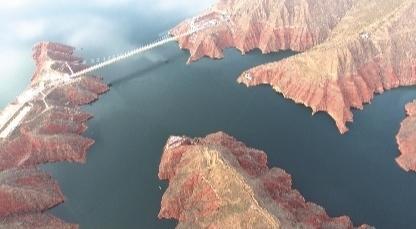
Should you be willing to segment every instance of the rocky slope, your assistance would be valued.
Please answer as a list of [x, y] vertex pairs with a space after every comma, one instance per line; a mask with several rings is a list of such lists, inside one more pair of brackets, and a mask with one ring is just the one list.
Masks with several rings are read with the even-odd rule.
[[267, 84], [286, 97], [311, 108], [314, 113], [322, 111], [328, 113], [335, 121], [340, 132], [345, 133], [348, 129], [345, 123], [353, 121], [352, 108], [362, 109], [364, 104], [370, 102], [375, 94], [397, 87], [416, 84], [416, 55], [414, 37], [416, 33], [414, 26], [416, 19], [416, 3], [412, 0], [382, 0], [320, 1], [294, 0], [264, 0], [258, 1], [236, 0], [222, 0], [200, 16], [185, 21], [172, 30], [173, 35], [190, 28], [203, 27], [211, 23], [216, 25], [179, 40], [180, 46], [191, 51], [190, 62], [204, 56], [218, 58], [222, 57], [222, 48], [235, 47], [243, 52], [259, 47], [264, 53], [285, 49], [305, 52], [282, 61], [259, 66], [243, 73], [237, 81], [248, 86]]
[[401, 127], [397, 136], [396, 137], [399, 148], [401, 154], [396, 160], [401, 167], [407, 171], [416, 171], [416, 113], [416, 100], [406, 105], [406, 110], [408, 117], [402, 122]]
[[180, 39], [179, 43], [182, 48], [189, 49], [191, 54], [189, 61], [194, 61], [204, 56], [215, 58], [223, 58], [223, 48], [236, 47], [243, 53], [258, 48], [264, 53], [281, 50], [291, 49], [297, 51], [304, 51], [309, 48], [324, 41], [352, 5], [352, 0], [317, 1], [313, 0], [262, 0], [258, 1], [244, 0], [220, 0], [213, 7], [197, 17], [185, 21], [172, 30], [170, 34], [177, 35], [192, 28], [209, 28], [187, 37]]
[[[416, 85], [416, 48], [414, 23], [416, 19], [416, 2], [412, 0], [375, 0], [325, 1], [287, 0], [262, 0], [258, 1], [238, 0], [220, 0], [217, 4], [199, 16], [185, 21], [172, 30], [172, 34], [178, 34], [191, 28], [203, 28], [207, 25], [216, 25], [179, 40], [179, 45], [183, 48], [189, 49], [191, 53], [190, 61], [206, 56], [214, 58], [221, 58], [223, 48], [236, 47], [243, 52], [259, 47], [263, 53], [285, 49], [304, 52], [281, 61], [258, 66], [242, 73], [237, 81], [248, 86], [269, 85], [277, 92], [287, 98], [311, 108], [313, 113], [324, 112], [330, 115], [341, 133], [348, 132], [347, 123], [353, 121], [352, 109], [363, 109], [365, 103], [370, 103], [374, 96], [388, 90], [402, 86]], [[402, 167], [409, 170], [414, 162], [408, 148], [400, 150], [406, 154], [397, 160]], [[403, 136], [397, 136], [400, 147], [404, 147], [400, 140]]]
[[[87, 151], [94, 141], [81, 135], [87, 128], [85, 122], [93, 116], [80, 110], [79, 106], [95, 101], [99, 95], [107, 91], [108, 87], [100, 78], [89, 76], [73, 79], [68, 77], [69, 69], [68, 64], [74, 72], [87, 66], [81, 65], [81, 58], [74, 56], [72, 47], [50, 42], [43, 42], [34, 47], [34, 58], [36, 62], [36, 71], [28, 88], [13, 102], [7, 106], [1, 114], [2, 117], [11, 117], [10, 122], [3, 122], [8, 118], [1, 118], [3, 125], [0, 129], [1, 136], [0, 141], [0, 228], [77, 228], [76, 225], [68, 224], [54, 217], [42, 212], [63, 202], [64, 197], [57, 184], [50, 176], [37, 170], [36, 166], [43, 163], [63, 161], [80, 162], [85, 162]], [[28, 111], [14, 129], [8, 130], [13, 124], [13, 120], [18, 118], [27, 107]]]
[[352, 108], [363, 109], [363, 104], [368, 103], [373, 99], [375, 93], [381, 93], [386, 90], [402, 86], [416, 85], [416, 44], [413, 39], [416, 34], [414, 23], [416, 19], [416, 2], [408, 0], [387, 0], [379, 1], [369, 0], [354, 2], [353, 7], [334, 29], [327, 41], [303, 53], [279, 62], [256, 67], [244, 73], [239, 77], [238, 81], [249, 86], [264, 84], [271, 85], [276, 91], [281, 93], [286, 97], [311, 108], [314, 113], [320, 111], [327, 112], [334, 120], [341, 133], [347, 132], [346, 122], [353, 122]]
[[[306, 201], [297, 190], [292, 189], [291, 176], [281, 169], [267, 167], [267, 157], [265, 152], [250, 148], [230, 136], [220, 132], [209, 135], [204, 138], [191, 139], [186, 137], [170, 137], [164, 150], [159, 169], [159, 179], [169, 180], [169, 187], [163, 196], [159, 218], [174, 218], [179, 220], [178, 228], [354, 228], [351, 220], [345, 216], [333, 218], [329, 217], [323, 208], [315, 204]], [[372, 228], [364, 225], [359, 228]]]

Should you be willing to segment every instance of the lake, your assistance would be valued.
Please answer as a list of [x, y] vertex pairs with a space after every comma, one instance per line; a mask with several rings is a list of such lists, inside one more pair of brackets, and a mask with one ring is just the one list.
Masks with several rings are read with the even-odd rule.
[[[52, 210], [54, 214], [70, 222], [77, 223], [83, 228], [171, 228], [177, 225], [175, 221], [157, 219], [161, 198], [168, 184], [158, 180], [157, 173], [163, 147], [169, 135], [183, 135], [197, 137], [222, 130], [253, 147], [267, 152], [270, 166], [276, 166], [284, 169], [293, 176], [294, 185], [307, 199], [323, 206], [331, 216], [348, 215], [356, 225], [366, 223], [381, 228], [412, 228], [416, 221], [416, 212], [413, 208], [416, 202], [416, 174], [406, 173], [397, 166], [394, 160], [398, 153], [395, 136], [404, 117], [404, 105], [416, 97], [415, 87], [404, 88], [387, 92], [378, 97], [362, 111], [354, 111], [354, 123], [349, 125], [350, 131], [344, 135], [340, 135], [333, 121], [324, 112], [311, 116], [311, 110], [285, 99], [266, 86], [250, 88], [237, 84], [236, 79], [241, 72], [256, 65], [284, 58], [294, 54], [289, 52], [265, 55], [256, 50], [242, 57], [235, 49], [227, 50], [223, 61], [205, 59], [190, 65], [185, 65], [189, 54], [179, 49], [176, 43], [171, 43], [98, 72], [111, 86], [111, 90], [97, 102], [82, 108], [95, 116], [88, 124], [88, 129], [85, 135], [96, 140], [88, 155], [88, 162], [84, 165], [61, 163], [43, 166], [59, 183], [67, 199], [65, 203]], [[11, 82], [9, 86], [2, 85], [0, 103], [2, 108], [26, 86], [33, 71], [33, 64], [30, 59], [30, 49], [33, 43], [40, 39], [67, 43], [80, 48], [77, 52], [89, 60], [119, 53], [153, 40], [183, 19], [195, 14], [211, 1], [204, 1], [199, 4], [184, 0], [176, 6], [163, 0], [131, 2], [127, 0], [115, 5], [112, 0], [108, 0], [97, 6], [98, 1], [84, 5], [77, 1], [73, 3], [42, 3], [32, 8], [28, 7], [12, 17], [11, 21], [17, 21], [16, 26], [23, 20], [33, 22], [44, 19], [43, 33], [34, 31], [24, 36], [2, 38], [4, 43], [0, 48], [16, 54], [19, 65], [6, 67], [10, 73], [2, 72], [3, 82]], [[7, 59], [3, 53], [0, 58]]]

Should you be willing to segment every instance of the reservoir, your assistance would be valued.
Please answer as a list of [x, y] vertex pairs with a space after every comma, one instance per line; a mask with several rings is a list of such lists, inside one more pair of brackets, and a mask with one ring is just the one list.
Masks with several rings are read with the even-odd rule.
[[[226, 50], [224, 60], [203, 59], [190, 65], [186, 64], [189, 52], [180, 50], [175, 42], [96, 72], [111, 85], [111, 90], [96, 102], [82, 108], [94, 115], [85, 134], [96, 141], [88, 154], [88, 161], [84, 165], [64, 163], [41, 166], [59, 182], [67, 201], [50, 212], [85, 229], [118, 228], [173, 228], [177, 222], [157, 219], [161, 198], [168, 183], [158, 180], [157, 173], [163, 147], [169, 135], [204, 136], [212, 132], [223, 131], [244, 142], [251, 147], [263, 150], [267, 153], [270, 167], [280, 167], [292, 175], [294, 186], [308, 200], [323, 206], [330, 216], [349, 215], [357, 226], [364, 223], [381, 228], [411, 228], [416, 222], [416, 175], [402, 171], [394, 161], [398, 154], [395, 136], [405, 115], [404, 108], [406, 103], [416, 98], [416, 88], [412, 87], [397, 89], [376, 97], [363, 111], [354, 111], [354, 123], [349, 125], [350, 131], [341, 136], [328, 115], [321, 113], [311, 116], [311, 110], [284, 98], [268, 87], [247, 88], [236, 83], [236, 79], [242, 71], [257, 65], [285, 58], [295, 53], [287, 52], [263, 55], [257, 50], [243, 56], [234, 49]], [[28, 83], [34, 68], [30, 53], [32, 44], [40, 40], [50, 40], [69, 44], [79, 48], [76, 52], [90, 62], [129, 50], [156, 39], [184, 19], [199, 12], [213, 1], [196, 2], [181, 0], [176, 4], [164, 0], [122, 1], [106, 0], [83, 4], [80, 0], [69, 3], [48, 3], [22, 9], [18, 15], [7, 15], [13, 23], [1, 24], [0, 28], [10, 30], [10, 35], [2, 38], [0, 60], [13, 60], [11, 66], [2, 66], [1, 74], [3, 83], [0, 87], [0, 106], [3, 107], [21, 92]], [[29, 30], [26, 34], [13, 33], [12, 24]]]

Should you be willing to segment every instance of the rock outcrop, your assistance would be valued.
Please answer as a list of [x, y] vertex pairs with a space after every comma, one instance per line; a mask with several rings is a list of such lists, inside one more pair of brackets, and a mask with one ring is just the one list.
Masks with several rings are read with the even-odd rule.
[[258, 48], [264, 53], [275, 51], [290, 49], [296, 51], [304, 51], [324, 41], [329, 35], [331, 31], [339, 22], [352, 5], [352, 0], [317, 1], [313, 0], [261, 0], [257, 1], [247, 0], [220, 0], [213, 7], [197, 17], [187, 20], [180, 24], [171, 31], [171, 34], [176, 35], [180, 34], [193, 28], [205, 28], [197, 33], [179, 40], [180, 47], [190, 50], [191, 55], [189, 62], [194, 61], [204, 56], [215, 58], [223, 58], [223, 48], [236, 47], [243, 53]]
[[398, 134], [397, 134], [396, 138], [401, 154], [396, 160], [399, 165], [406, 171], [416, 171], [416, 100], [406, 105], [406, 110], [408, 117], [401, 123], [401, 127]]
[[[193, 139], [185, 137], [170, 137], [164, 149], [159, 169], [159, 179], [169, 180], [169, 186], [163, 196], [159, 218], [174, 218], [180, 221], [177, 228], [354, 228], [351, 220], [345, 216], [330, 218], [322, 207], [304, 200], [300, 193], [292, 188], [291, 176], [281, 169], [277, 168], [269, 169], [267, 165], [267, 155], [262, 151], [250, 148], [230, 136], [220, 132], [201, 138]], [[364, 224], [361, 228], [372, 228]]]
[[[108, 87], [100, 78], [92, 76], [84, 76], [76, 79], [69, 77], [70, 70], [77, 71], [86, 67], [81, 63], [82, 59], [73, 55], [74, 48], [60, 44], [48, 42], [44, 42], [35, 46], [33, 56], [36, 62], [36, 69], [29, 86], [15, 101], [8, 105], [0, 115], [0, 167], [0, 227], [9, 228], [77, 228], [77, 225], [68, 224], [54, 217], [42, 212], [63, 202], [64, 197], [57, 183], [48, 175], [38, 170], [36, 166], [44, 163], [66, 161], [84, 163], [87, 151], [94, 141], [81, 135], [87, 128], [85, 122], [93, 116], [80, 110], [79, 106], [90, 103], [98, 99], [99, 95], [107, 91]], [[22, 116], [20, 121], [18, 116]]]

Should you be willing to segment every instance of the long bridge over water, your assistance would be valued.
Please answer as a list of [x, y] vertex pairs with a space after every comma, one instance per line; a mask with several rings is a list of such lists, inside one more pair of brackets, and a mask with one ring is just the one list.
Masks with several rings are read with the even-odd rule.
[[183, 37], [188, 36], [192, 34], [201, 30], [205, 29], [207, 28], [195, 28], [188, 31], [186, 32], [176, 36], [172, 36], [166, 35], [163, 36], [157, 40], [149, 44], [134, 49], [123, 54], [107, 60], [98, 64], [89, 67], [78, 72], [73, 72], [69, 65], [68, 66], [71, 71], [71, 77], [74, 78], [78, 77], [97, 70], [107, 66], [121, 61], [144, 52], [148, 51], [163, 45], [170, 42], [175, 41]]
[[59, 77], [46, 85], [42, 83], [38, 86], [34, 87], [30, 87], [17, 97], [16, 103], [10, 104], [0, 113], [0, 140], [8, 137], [21, 123], [32, 108], [32, 104], [31, 101], [38, 99], [43, 100], [47, 108], [49, 109], [48, 103], [46, 105], [45, 99], [48, 93], [44, 91], [49, 91], [53, 88], [67, 84], [72, 83], [80, 77], [87, 74], [107, 66], [111, 65], [139, 54], [164, 45], [170, 42], [175, 41], [183, 37], [188, 36], [199, 31], [219, 25], [220, 21], [217, 20], [213, 21], [208, 21], [197, 26], [193, 23], [197, 18], [192, 21], [190, 30], [175, 36], [165, 35], [153, 42], [134, 49], [125, 53], [109, 59], [100, 63], [91, 66], [74, 73], [69, 64], [65, 63], [71, 74]]
[[69, 65], [67, 66], [71, 72], [71, 77], [74, 78], [81, 76], [94, 71], [100, 69], [104, 67], [121, 61], [144, 52], [151, 50], [155, 48], [163, 45], [170, 42], [175, 41], [183, 37], [188, 36], [199, 31], [218, 26], [223, 23], [230, 23], [230, 16], [224, 12], [218, 11], [218, 15], [222, 15], [218, 18], [202, 22], [198, 20], [205, 15], [198, 16], [193, 18], [188, 21], [189, 22], [190, 30], [178, 35], [172, 36], [168, 34], [161, 37], [157, 40], [151, 43], [134, 49], [123, 54], [109, 59], [105, 61], [89, 67], [78, 72], [73, 72]]

